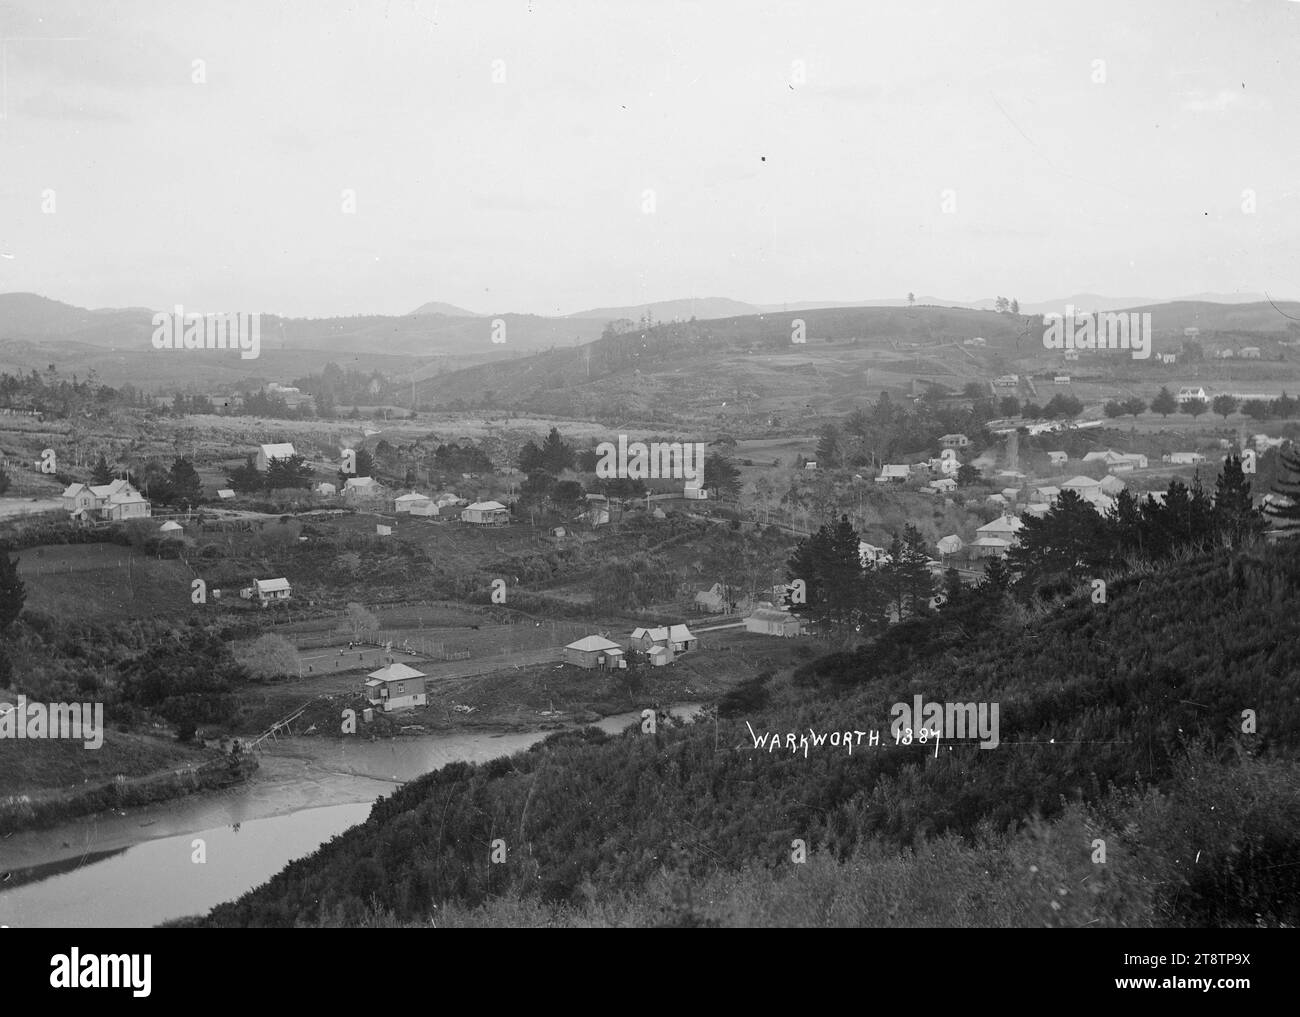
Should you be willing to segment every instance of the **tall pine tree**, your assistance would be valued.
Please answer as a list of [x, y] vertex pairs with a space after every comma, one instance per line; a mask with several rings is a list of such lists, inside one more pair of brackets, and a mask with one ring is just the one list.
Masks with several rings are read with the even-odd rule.
[[1265, 520], [1253, 504], [1250, 484], [1245, 478], [1240, 456], [1230, 456], [1225, 461], [1223, 468], [1216, 481], [1214, 503], [1215, 527], [1221, 539], [1234, 548], [1264, 528]]
[[1269, 496], [1266, 500], [1263, 509], [1271, 531], [1285, 537], [1290, 537], [1300, 532], [1300, 453], [1292, 445], [1278, 450], [1280, 459], [1276, 476]]
[[0, 634], [5, 633], [21, 613], [25, 599], [25, 586], [17, 572], [18, 559], [10, 559], [7, 548], [0, 548]]

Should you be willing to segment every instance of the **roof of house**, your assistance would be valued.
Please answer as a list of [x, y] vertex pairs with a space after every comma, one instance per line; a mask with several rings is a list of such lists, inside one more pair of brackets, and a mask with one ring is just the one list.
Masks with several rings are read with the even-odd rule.
[[687, 640], [694, 640], [696, 637], [690, 631], [686, 624], [676, 624], [671, 626], [669, 630], [671, 639], [676, 641]]
[[425, 674], [403, 663], [394, 662], [381, 669], [368, 675], [371, 680], [377, 682], [399, 681], [426, 677]]
[[617, 649], [622, 649], [619, 645], [603, 637], [595, 635], [590, 635], [567, 645], [565, 649], [572, 649], [584, 652], [601, 651]]
[[222, 498], [231, 498], [235, 497], [235, 493], [233, 489], [219, 489], [217, 492], [218, 496]]
[[632, 631], [631, 639], [638, 640], [648, 636], [652, 640], [668, 640], [670, 637], [670, 631], [668, 627], [664, 626], [659, 626], [654, 628], [642, 627], [638, 627]]
[[426, 495], [412, 492], [407, 494], [402, 495], [396, 498], [394, 502], [401, 503], [411, 503], [419, 501], [430, 501], [431, 499]]
[[347, 480], [345, 484], [345, 489], [353, 489], [377, 486], [377, 481], [371, 477], [367, 476], [365, 477], [352, 477]]
[[946, 536], [938, 541], [936, 546], [941, 553], [948, 554], [955, 553], [961, 550], [964, 545], [961, 539], [958, 535], [953, 534]]
[[786, 623], [792, 621], [799, 622], [797, 616], [792, 615], [787, 612], [781, 611], [770, 605], [759, 605], [747, 618], [761, 621]]
[[1020, 518], [1015, 516], [1003, 516], [978, 528], [975, 533], [983, 535], [992, 535], [1002, 533], [1014, 534], [1023, 528], [1024, 524]]
[[905, 464], [887, 464], [882, 467], [880, 476], [888, 478], [895, 477], [906, 477], [910, 476], [910, 467]]
[[1002, 538], [993, 537], [982, 537], [975, 540], [971, 546], [976, 547], [987, 547], [1010, 548], [1010, 542]]
[[262, 453], [267, 459], [286, 458], [293, 456], [295, 453], [292, 443], [275, 443], [273, 444], [262, 444], [260, 447]]
[[1098, 488], [1101, 482], [1085, 476], [1080, 475], [1073, 478], [1061, 485], [1065, 489], [1074, 489], [1076, 490]]
[[160, 531], [169, 532], [182, 530], [184, 528], [181, 525], [172, 521], [166, 521], [160, 527]]
[[102, 500], [122, 491], [133, 490], [127, 480], [119, 478], [106, 485], [87, 485], [78, 483], [70, 485], [63, 493], [61, 497], [75, 497], [83, 488], [89, 490], [95, 498]]
[[290, 590], [290, 584], [285, 577], [266, 580], [254, 580], [254, 586], [259, 593], [268, 592], [274, 592], [282, 590]]
[[472, 504], [467, 507], [467, 511], [504, 511], [507, 507], [496, 501], [488, 501], [486, 502], [477, 502]]

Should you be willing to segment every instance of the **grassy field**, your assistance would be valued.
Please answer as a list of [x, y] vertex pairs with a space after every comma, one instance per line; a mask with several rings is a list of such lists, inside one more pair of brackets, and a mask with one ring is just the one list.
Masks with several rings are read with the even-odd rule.
[[191, 610], [190, 593], [191, 573], [181, 561], [156, 559], [133, 549], [115, 544], [50, 545], [18, 552], [18, 571], [27, 588], [26, 608], [57, 617], [101, 621], [186, 614]]

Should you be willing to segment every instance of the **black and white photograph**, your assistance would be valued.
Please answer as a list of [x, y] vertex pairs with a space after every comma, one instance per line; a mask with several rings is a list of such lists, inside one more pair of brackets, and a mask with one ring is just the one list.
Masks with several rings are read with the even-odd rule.
[[[0, 928], [0, 944], [58, 943], [26, 977], [42, 991], [105, 989], [163, 1000], [164, 957], [101, 949], [80, 936], [115, 929], [195, 964], [184, 929], [347, 929], [348, 965], [382, 978], [411, 966], [371, 951], [363, 929], [1108, 929], [1084, 994], [1250, 996], [1272, 931], [1300, 925], [1300, 1], [1288, 0], [661, 0], [6, 0], [0, 3]], [[287, 962], [232, 936], [220, 948], [270, 972]]]

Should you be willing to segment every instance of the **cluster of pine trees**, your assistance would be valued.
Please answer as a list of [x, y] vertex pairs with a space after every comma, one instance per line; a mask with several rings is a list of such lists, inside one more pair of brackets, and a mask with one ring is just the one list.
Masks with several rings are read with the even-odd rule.
[[[824, 526], [797, 546], [787, 566], [787, 579], [792, 585], [786, 597], [792, 612], [807, 618], [819, 632], [843, 635], [850, 632], [870, 635], [880, 632], [889, 622], [929, 609], [936, 587], [924, 541], [919, 531], [910, 524], [893, 539], [883, 560], [863, 562], [859, 548], [860, 536], [844, 516], [833, 526]], [[793, 583], [800, 579], [804, 585], [797, 595], [793, 591]]]
[[1026, 516], [1006, 563], [1025, 588], [1037, 588], [1046, 583], [1077, 580], [1129, 560], [1161, 560], [1181, 549], [1208, 549], [1218, 546], [1238, 547], [1260, 535], [1268, 527], [1264, 512], [1254, 507], [1251, 489], [1238, 456], [1228, 457], [1216, 481], [1213, 495], [1205, 491], [1198, 478], [1189, 486], [1174, 478], [1161, 499], [1137, 497], [1125, 489], [1118, 494], [1113, 507], [1103, 513], [1072, 491], [1063, 491], [1051, 509], [1042, 517]]
[[271, 459], [265, 472], [257, 470], [254, 454], [248, 455], [244, 464], [232, 470], [227, 479], [230, 488], [239, 493], [252, 493], [285, 489], [310, 488], [315, 472], [306, 462], [305, 456], [296, 453], [290, 457]]

